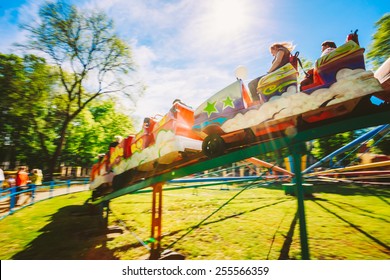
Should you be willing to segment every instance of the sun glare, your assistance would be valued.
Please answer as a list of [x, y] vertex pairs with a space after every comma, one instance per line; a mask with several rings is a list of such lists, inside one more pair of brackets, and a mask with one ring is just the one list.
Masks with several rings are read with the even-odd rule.
[[208, 3], [208, 11], [206, 14], [208, 25], [206, 32], [211, 36], [217, 39], [224, 39], [230, 36], [236, 36], [246, 28], [248, 24], [248, 17], [246, 1], [228, 0], [215, 0]]

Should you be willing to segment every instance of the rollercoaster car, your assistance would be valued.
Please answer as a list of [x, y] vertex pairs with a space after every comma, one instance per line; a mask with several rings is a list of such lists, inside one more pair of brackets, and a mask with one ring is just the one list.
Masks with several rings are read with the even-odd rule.
[[[282, 129], [278, 124], [268, 127], [264, 130], [254, 130], [250, 128], [259, 123], [269, 120], [273, 120], [283, 109], [276, 111], [272, 114], [264, 114], [258, 115], [257, 112], [261, 108], [266, 107], [269, 101], [277, 99], [285, 93], [296, 93], [297, 87], [297, 77], [298, 73], [295, 67], [290, 63], [265, 76], [260, 79], [257, 88], [258, 97], [253, 97], [249, 92], [242, 80], [240, 79], [218, 92], [203, 103], [195, 110], [195, 120], [193, 128], [198, 134], [205, 138], [202, 145], [202, 150], [205, 155], [212, 157], [219, 155], [225, 150], [230, 143], [236, 143], [249, 144], [254, 141], [256, 137], [278, 131]], [[263, 118], [261, 121], [253, 115], [257, 115]], [[243, 116], [248, 116], [254, 116], [243, 119]], [[288, 121], [287, 124], [282, 124], [282, 126], [290, 125]], [[233, 126], [231, 120], [235, 120]]]
[[362, 48], [353, 40], [346, 41], [347, 42], [328, 54], [323, 56], [316, 60], [315, 65], [313, 71], [313, 82], [310, 84], [301, 87], [301, 91], [306, 93], [310, 93], [318, 89], [323, 88], [329, 88], [332, 84], [336, 82], [336, 75], [339, 70], [344, 69], [365, 69], [364, 52], [364, 48]]
[[98, 161], [92, 167], [91, 173], [90, 176], [90, 188], [91, 190], [95, 189], [99, 187], [102, 189], [105, 189], [110, 187], [113, 177], [113, 173], [108, 170], [109, 166], [109, 162], [108, 153], [106, 154], [102, 154], [98, 156]]
[[161, 117], [145, 118], [143, 124], [142, 128], [137, 134], [128, 136], [120, 143], [115, 148], [111, 148], [101, 161], [94, 165], [92, 169], [90, 188], [96, 193], [93, 197], [100, 196], [108, 192], [112, 191], [111, 187], [118, 188], [115, 184], [115, 177], [121, 177], [121, 187], [134, 179], [131, 171], [140, 172], [153, 170], [160, 165], [168, 165], [181, 159], [192, 152], [199, 152], [201, 149], [202, 139], [195, 133], [191, 130], [194, 120], [194, 110], [179, 100], [175, 100], [172, 107], [167, 114]]
[[259, 101], [253, 101], [243, 82], [239, 80], [218, 92], [203, 103], [195, 111], [195, 120], [193, 129], [203, 137], [202, 152], [209, 157], [215, 157], [224, 153], [227, 149], [249, 144], [258, 141], [267, 141], [277, 137], [292, 136], [303, 128], [302, 123], [312, 124], [340, 117], [353, 111], [362, 97], [372, 93], [381, 91], [382, 87], [371, 71], [365, 71], [363, 54], [364, 50], [355, 42], [351, 40], [330, 54], [317, 60], [314, 72], [319, 82], [309, 85], [301, 92], [296, 91], [296, 69], [290, 63], [279, 69], [278, 73], [272, 73], [260, 79], [257, 89], [259, 96]]

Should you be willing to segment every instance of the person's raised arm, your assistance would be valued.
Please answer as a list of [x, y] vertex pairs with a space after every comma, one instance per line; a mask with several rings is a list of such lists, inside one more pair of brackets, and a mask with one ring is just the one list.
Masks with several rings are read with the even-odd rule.
[[278, 51], [275, 57], [275, 59], [272, 64], [271, 68], [269, 69], [268, 73], [273, 72], [280, 64], [283, 58], [284, 54], [284, 52], [282, 51]]

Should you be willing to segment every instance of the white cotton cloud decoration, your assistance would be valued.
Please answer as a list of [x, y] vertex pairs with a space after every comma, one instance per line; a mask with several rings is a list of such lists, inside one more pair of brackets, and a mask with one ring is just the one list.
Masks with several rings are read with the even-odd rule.
[[291, 91], [295, 88], [291, 87], [283, 95], [272, 97], [271, 99], [256, 110], [249, 111], [244, 114], [239, 113], [233, 118], [225, 122], [221, 128], [227, 133], [239, 130], [245, 128], [257, 125], [267, 120], [275, 120], [296, 115], [313, 110], [317, 109], [326, 102], [327, 106], [342, 102], [374, 92], [379, 91], [382, 89], [378, 81], [373, 76], [373, 72], [362, 69], [341, 69], [336, 76], [336, 82], [329, 88], [319, 89], [310, 94], [299, 92], [298, 93]]
[[122, 159], [119, 164], [113, 167], [114, 173], [119, 174], [125, 171], [136, 167], [140, 170], [145, 171], [149, 171], [153, 169], [153, 165], [154, 161], [163, 156], [168, 154], [168, 153], [177, 151], [178, 147], [176, 137], [173, 131], [169, 130], [162, 130], [157, 134], [157, 138], [154, 144], [140, 151], [135, 152], [130, 158], [126, 159]]

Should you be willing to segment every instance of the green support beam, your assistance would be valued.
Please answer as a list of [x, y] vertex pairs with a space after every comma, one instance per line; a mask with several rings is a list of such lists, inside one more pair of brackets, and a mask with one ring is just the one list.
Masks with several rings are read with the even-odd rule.
[[200, 157], [199, 161], [193, 164], [175, 169], [163, 174], [152, 177], [139, 182], [111, 193], [91, 203], [96, 204], [103, 203], [120, 196], [132, 193], [145, 188], [150, 187], [158, 183], [169, 181], [173, 179], [183, 177], [206, 170], [212, 169], [224, 165], [229, 164], [269, 152], [275, 151], [286, 147], [290, 149], [293, 156], [293, 161], [295, 173], [295, 182], [296, 188], [300, 229], [300, 238], [302, 259], [309, 259], [309, 250], [306, 225], [304, 205], [304, 192], [302, 184], [301, 161], [302, 150], [306, 142], [315, 139], [347, 131], [355, 130], [390, 123], [390, 110], [357, 117], [347, 118], [300, 132], [292, 137], [284, 137], [242, 148], [213, 159], [208, 159], [205, 157]]
[[309, 254], [309, 250], [307, 234], [306, 220], [304, 206], [304, 190], [302, 177], [301, 166], [301, 158], [304, 153], [305, 155], [305, 147], [303, 143], [302, 143], [295, 146], [291, 147], [291, 151], [293, 160], [294, 172], [294, 176], [293, 180], [295, 184], [295, 191], [297, 199], [297, 205], [299, 221], [300, 229], [300, 238], [302, 259], [306, 260], [310, 260]]
[[183, 167], [175, 169], [169, 172], [150, 178], [143, 180], [132, 185], [113, 192], [91, 203], [94, 204], [99, 204], [105, 201], [119, 197], [123, 195], [133, 193], [141, 189], [149, 187], [156, 183], [169, 181], [176, 178], [184, 177], [189, 175], [218, 167], [222, 165], [230, 164], [236, 162], [252, 157], [281, 149], [287, 147], [291, 147], [294, 145], [315, 139], [347, 131], [355, 130], [385, 124], [390, 122], [390, 110], [384, 112], [376, 113], [366, 116], [343, 120], [326, 125], [316, 127], [312, 129], [297, 133], [294, 137], [284, 137], [246, 147], [212, 159], [208, 159], [205, 157], [200, 158], [199, 162]]

